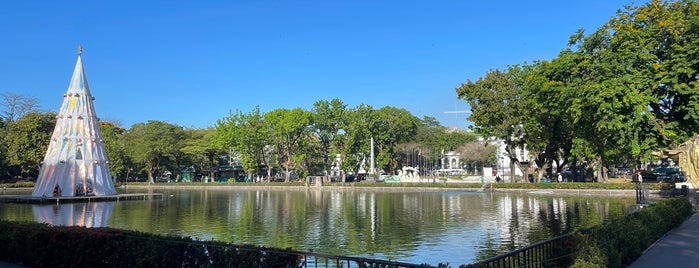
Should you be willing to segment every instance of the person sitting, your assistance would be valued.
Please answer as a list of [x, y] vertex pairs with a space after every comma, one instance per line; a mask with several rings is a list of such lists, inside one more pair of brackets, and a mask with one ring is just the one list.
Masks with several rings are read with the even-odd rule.
[[58, 197], [62, 196], [62, 191], [59, 185], [57, 184], [56, 184], [53, 190], [53, 195], [54, 197]]

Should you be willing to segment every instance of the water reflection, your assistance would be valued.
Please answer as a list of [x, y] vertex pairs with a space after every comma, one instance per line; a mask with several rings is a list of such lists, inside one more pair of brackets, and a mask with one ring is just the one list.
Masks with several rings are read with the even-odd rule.
[[45, 223], [52, 225], [71, 226], [98, 227], [107, 227], [112, 212], [114, 207], [115, 203], [111, 202], [92, 202], [90, 203], [69, 203], [57, 205], [33, 205], [32, 209], [35, 221]]
[[[399, 190], [308, 189], [298, 190], [281, 189], [249, 190], [232, 189], [218, 190], [209, 188], [196, 190], [156, 189], [165, 197], [161, 200], [133, 201], [110, 203], [75, 204], [66, 207], [42, 206], [32, 208], [34, 220], [61, 225], [105, 226], [153, 233], [183, 235], [206, 240], [210, 239], [308, 251], [385, 259], [415, 263], [450, 263], [453, 267], [536, 242], [576, 229], [597, 224], [607, 218], [625, 215], [636, 200], [632, 197], [563, 196], [499, 193], [481, 193], [454, 191], [443, 192], [423, 191], [413, 189]], [[0, 218], [15, 220], [25, 218], [26, 205], [0, 204]]]

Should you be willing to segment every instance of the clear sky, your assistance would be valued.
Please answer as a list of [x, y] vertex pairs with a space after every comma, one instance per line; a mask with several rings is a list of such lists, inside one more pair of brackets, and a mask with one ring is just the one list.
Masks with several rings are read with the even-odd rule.
[[582, 28], [591, 33], [632, 1], [604, 0], [572, 1], [479, 1], [347, 0], [291, 1], [245, 0], [211, 1], [0, 1], [0, 91], [36, 97], [40, 102], [42, 111], [58, 111], [76, 61], [78, 45], [83, 45], [83, 62], [98, 116], [104, 120], [120, 122], [123, 127], [150, 120], [160, 120], [186, 127], [210, 127], [231, 111], [249, 112], [258, 104], [263, 112], [279, 108], [301, 108], [310, 110], [315, 101], [338, 98], [351, 107], [364, 103], [377, 109], [387, 105], [406, 109], [418, 117], [433, 116], [446, 126], [467, 127], [466, 114], [446, 114], [445, 111], [468, 110], [467, 102], [458, 100], [454, 89], [469, 79], [475, 81], [491, 69], [503, 69], [508, 65], [555, 58], [576, 30]]

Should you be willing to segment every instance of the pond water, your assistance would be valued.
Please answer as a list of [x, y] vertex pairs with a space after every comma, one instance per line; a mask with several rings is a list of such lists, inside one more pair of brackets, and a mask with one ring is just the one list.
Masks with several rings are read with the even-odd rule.
[[0, 204], [0, 218], [15, 221], [35, 221], [58, 225], [76, 225], [92, 227], [110, 227], [162, 234], [174, 234], [194, 237], [204, 240], [216, 240], [306, 251], [381, 259], [420, 264], [449, 263], [453, 268], [565, 233], [571, 230], [592, 226], [610, 217], [619, 217], [630, 212], [635, 204], [635, 197], [583, 196], [559, 196], [548, 194], [495, 193], [454, 190], [386, 189], [317, 188], [295, 189], [229, 189], [206, 189], [154, 189], [150, 191], [163, 193], [163, 199], [139, 201], [100, 202], [52, 205]]

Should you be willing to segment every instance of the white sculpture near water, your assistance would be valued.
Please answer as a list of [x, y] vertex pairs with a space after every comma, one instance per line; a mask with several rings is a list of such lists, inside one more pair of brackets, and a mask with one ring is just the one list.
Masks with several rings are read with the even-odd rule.
[[413, 167], [405, 166], [400, 170], [398, 170], [398, 175], [400, 179], [400, 182], [406, 183], [418, 182], [420, 181], [419, 168], [420, 167]]
[[98, 119], [94, 109], [93, 98], [90, 92], [81, 59], [82, 46], [80, 47], [77, 61], [68, 90], [63, 96], [63, 102], [56, 118], [56, 124], [43, 161], [41, 165], [38, 178], [32, 196], [43, 197], [93, 196], [115, 195], [116, 191], [113, 185], [104, 144], [98, 124]]

